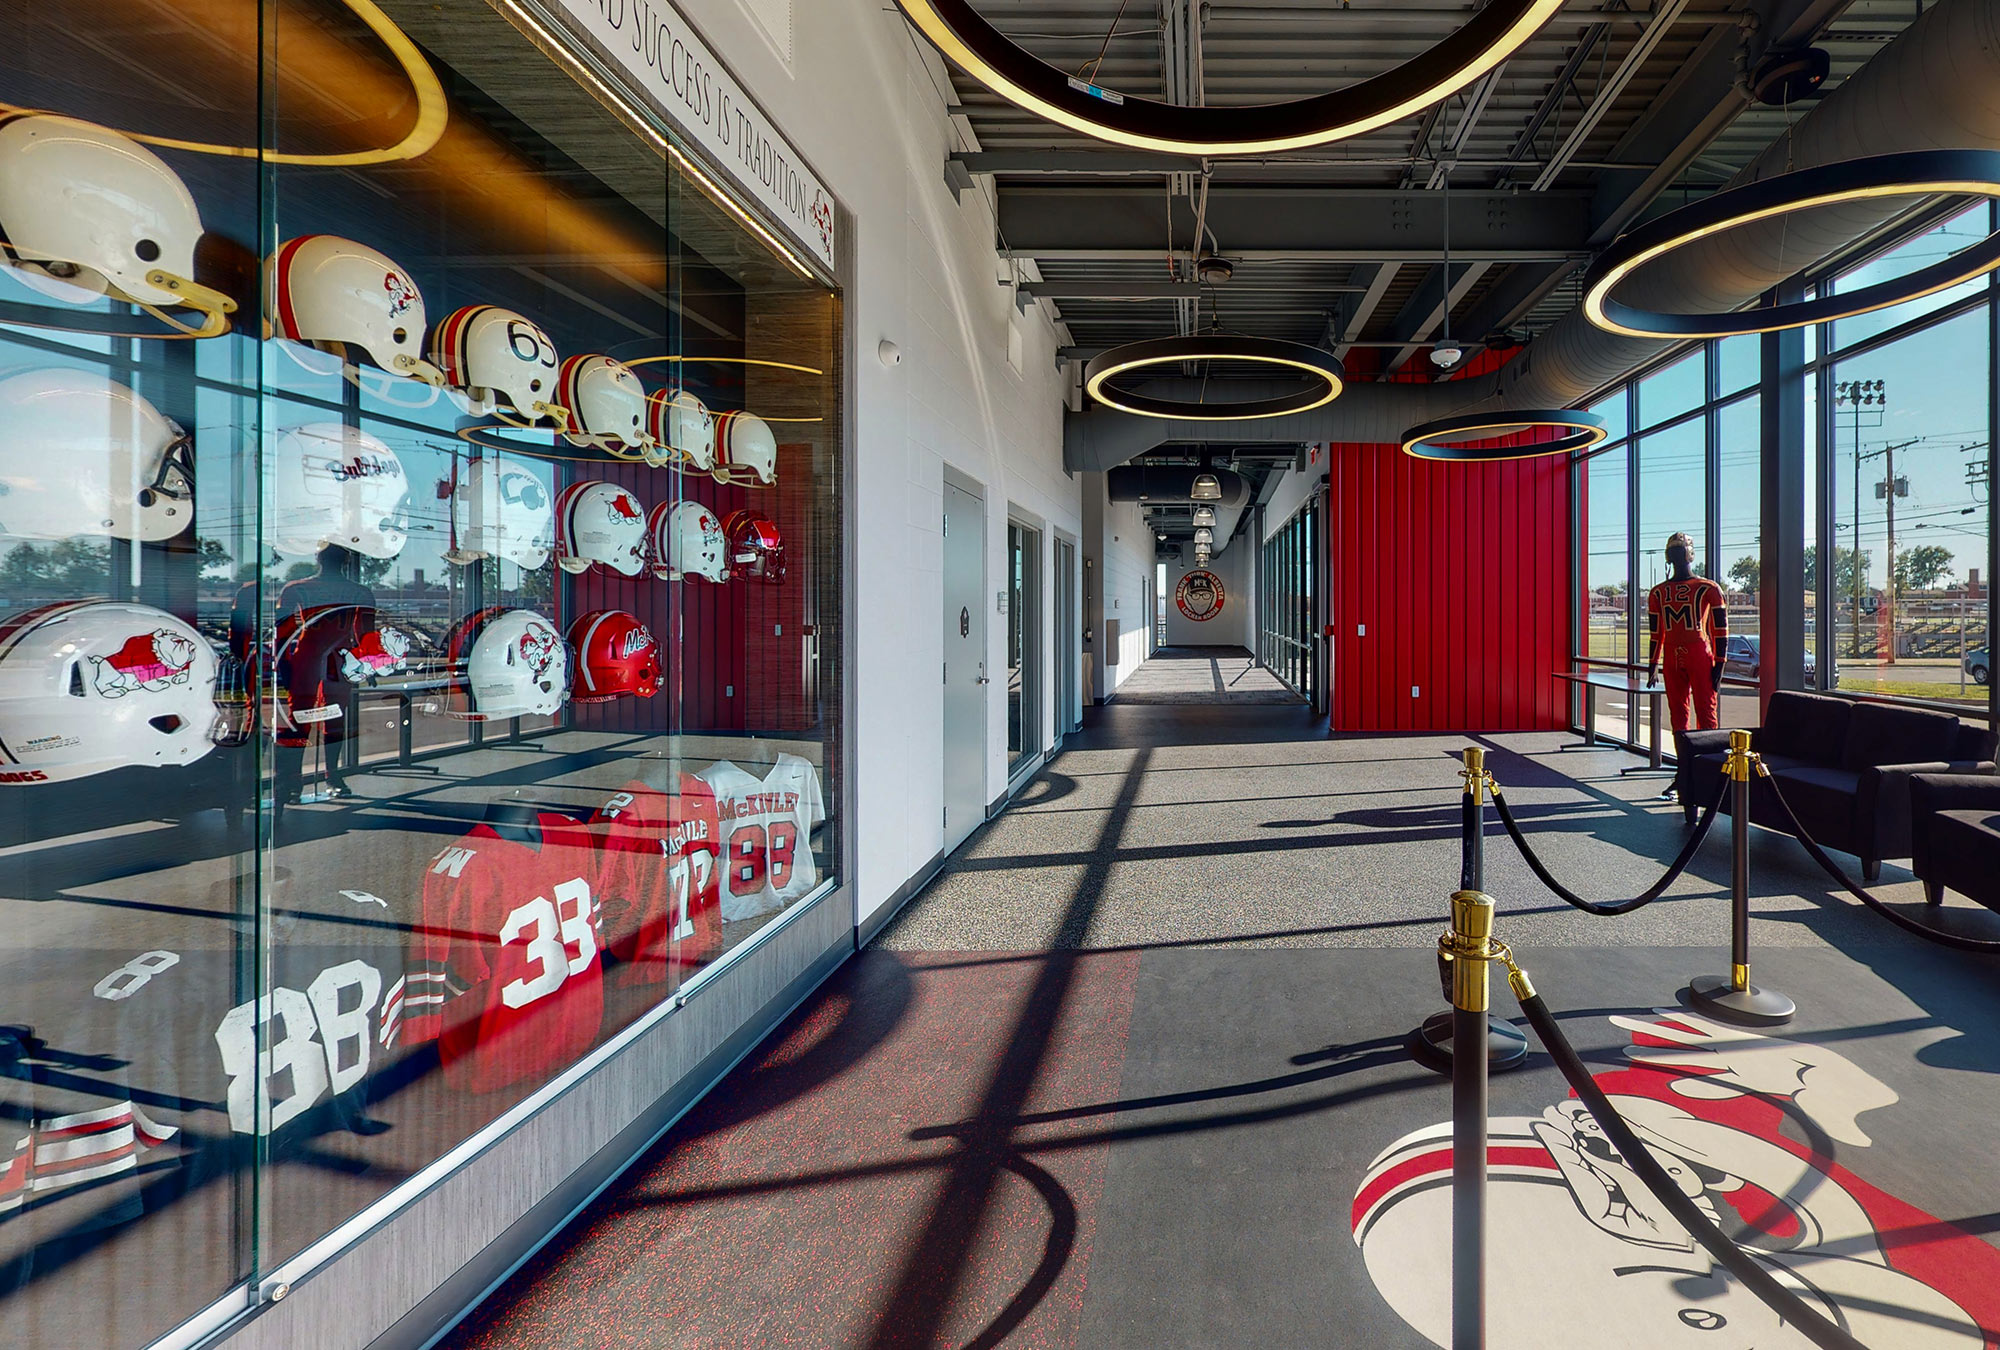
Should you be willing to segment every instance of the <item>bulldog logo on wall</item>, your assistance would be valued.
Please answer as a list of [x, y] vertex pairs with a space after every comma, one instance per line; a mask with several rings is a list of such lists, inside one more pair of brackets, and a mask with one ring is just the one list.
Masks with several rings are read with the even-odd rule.
[[[1655, 1009], [1651, 1017], [1613, 1016], [1610, 1022], [1631, 1035], [1627, 1067], [1594, 1075], [1620, 1112], [1692, 1199], [1778, 1279], [1868, 1346], [1923, 1350], [1983, 1350], [2000, 1324], [2000, 1251], [1863, 1180], [1845, 1161], [1873, 1143], [1858, 1119], [1899, 1099], [1891, 1088], [1836, 1051], [1715, 1023], [1682, 1009]], [[1490, 1205], [1508, 1237], [1489, 1246], [1489, 1344], [1496, 1350], [1527, 1350], [1548, 1345], [1552, 1326], [1573, 1344], [1651, 1350], [1685, 1346], [1804, 1350], [1811, 1345], [1706, 1254], [1625, 1165], [1587, 1109], [1572, 1098], [1531, 1117], [1494, 1117], [1489, 1124]], [[1409, 1325], [1441, 1347], [1451, 1339], [1449, 1264], [1436, 1258], [1450, 1247], [1451, 1126], [1447, 1123], [1416, 1130], [1383, 1150], [1362, 1180], [1351, 1207], [1351, 1230], [1376, 1289]]]
[[1224, 607], [1225, 593], [1221, 578], [1203, 568], [1187, 572], [1178, 583], [1175, 593], [1175, 603], [1181, 614], [1191, 621], [1205, 622], [1217, 616]]

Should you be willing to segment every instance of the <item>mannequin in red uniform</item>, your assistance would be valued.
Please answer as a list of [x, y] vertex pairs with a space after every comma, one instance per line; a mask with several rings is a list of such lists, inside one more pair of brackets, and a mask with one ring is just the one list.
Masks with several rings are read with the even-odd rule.
[[1686, 533], [1673, 534], [1665, 550], [1672, 573], [1671, 578], [1652, 588], [1648, 596], [1649, 648], [1648, 684], [1655, 683], [1655, 672], [1664, 664], [1667, 703], [1676, 736], [1689, 730], [1691, 720], [1697, 729], [1715, 729], [1719, 726], [1718, 707], [1727, 624], [1724, 594], [1719, 584], [1693, 574], [1692, 540]]

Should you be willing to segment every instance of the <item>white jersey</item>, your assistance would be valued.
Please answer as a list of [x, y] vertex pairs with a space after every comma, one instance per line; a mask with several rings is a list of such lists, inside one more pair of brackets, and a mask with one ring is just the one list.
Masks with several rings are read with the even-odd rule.
[[730, 761], [720, 761], [698, 775], [714, 791], [721, 831], [723, 876], [719, 892], [723, 920], [738, 921], [774, 912], [810, 893], [819, 880], [810, 842], [811, 829], [826, 819], [817, 771], [804, 757], [782, 753], [762, 780]]

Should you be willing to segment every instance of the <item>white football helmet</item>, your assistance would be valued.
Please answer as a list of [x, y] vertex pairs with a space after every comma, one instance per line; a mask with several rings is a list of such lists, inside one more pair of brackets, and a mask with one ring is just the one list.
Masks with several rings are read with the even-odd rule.
[[553, 715], [569, 697], [569, 660], [566, 646], [558, 630], [543, 616], [526, 610], [491, 607], [468, 617], [455, 627], [447, 643], [454, 678], [461, 681], [469, 703], [466, 711], [449, 714], [465, 720], [484, 721], [531, 715]]
[[395, 558], [407, 541], [407, 483], [400, 459], [390, 447], [369, 433], [332, 422], [311, 424], [280, 432], [271, 453], [272, 503], [271, 546], [284, 555], [308, 557], [330, 542], [377, 559]]
[[152, 151], [121, 133], [79, 119], [47, 114], [25, 114], [0, 122], [0, 231], [7, 243], [4, 265], [13, 267], [36, 289], [60, 299], [85, 300], [99, 294], [146, 307], [189, 307], [203, 314], [201, 327], [183, 332], [205, 337], [227, 332], [236, 301], [194, 280], [195, 248], [204, 232], [194, 198], [178, 175]]
[[647, 512], [638, 499], [625, 489], [609, 482], [590, 480], [575, 483], [564, 489], [556, 503], [558, 565], [570, 573], [580, 574], [599, 562], [628, 577], [640, 575], [645, 566]]
[[91, 534], [152, 543], [174, 537], [186, 529], [195, 515], [193, 468], [188, 435], [137, 393], [99, 373], [70, 368], [46, 368], [17, 373], [0, 380], [0, 531], [19, 538], [56, 539]]
[[546, 563], [553, 544], [553, 511], [550, 490], [540, 476], [526, 463], [503, 455], [472, 460], [452, 490], [451, 505], [455, 544], [444, 556], [448, 562], [461, 565], [491, 556], [511, 561], [531, 572]]
[[425, 305], [420, 291], [404, 270], [385, 255], [366, 245], [333, 235], [315, 234], [289, 239], [269, 261], [265, 292], [273, 334], [346, 357], [348, 348], [357, 348], [385, 371], [441, 387], [444, 375], [421, 355], [426, 331]]
[[715, 461], [711, 474], [720, 483], [748, 486], [769, 486], [775, 484], [777, 471], [777, 442], [771, 427], [762, 418], [747, 412], [726, 412], [718, 419], [715, 430]]
[[650, 567], [656, 578], [663, 580], [698, 577], [720, 584], [728, 579], [727, 545], [720, 522], [709, 509], [693, 501], [657, 504], [649, 517]]
[[28, 611], [0, 625], [0, 784], [63, 781], [134, 765], [174, 766], [192, 763], [213, 749], [218, 717], [215, 699], [218, 661], [214, 649], [191, 626], [172, 614], [144, 605], [108, 600], [57, 603]]
[[654, 442], [672, 453], [662, 457], [663, 462], [679, 462], [706, 473], [714, 468], [715, 418], [698, 397], [685, 390], [663, 391], [650, 394], [651, 432]]
[[547, 418], [564, 426], [565, 410], [554, 400], [560, 361], [554, 343], [542, 329], [515, 311], [491, 305], [472, 305], [455, 310], [438, 323], [430, 338], [430, 360], [440, 369], [447, 385], [465, 392], [481, 415], [490, 415], [508, 407], [514, 416], [504, 418], [527, 426]]
[[557, 400], [569, 413], [566, 438], [578, 446], [594, 446], [621, 458], [653, 458], [659, 452], [648, 429], [647, 395], [636, 373], [619, 361], [600, 354], [569, 357], [560, 365]]

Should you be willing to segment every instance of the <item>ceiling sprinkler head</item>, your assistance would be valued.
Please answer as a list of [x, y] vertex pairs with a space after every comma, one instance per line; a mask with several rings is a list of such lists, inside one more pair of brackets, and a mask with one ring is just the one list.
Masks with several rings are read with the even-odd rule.
[[1449, 370], [1455, 367], [1462, 361], [1464, 354], [1463, 349], [1448, 339], [1433, 347], [1430, 358], [1435, 366], [1443, 370]]

